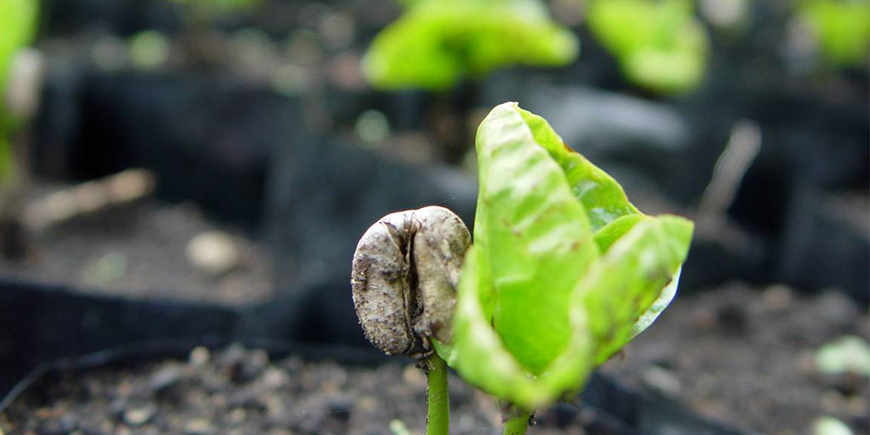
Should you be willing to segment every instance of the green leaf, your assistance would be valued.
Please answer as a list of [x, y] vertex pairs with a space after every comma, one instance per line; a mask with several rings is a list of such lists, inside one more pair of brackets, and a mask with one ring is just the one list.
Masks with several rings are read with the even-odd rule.
[[590, 162], [584, 157], [566, 145], [562, 139], [542, 117], [516, 107], [521, 116], [531, 130], [535, 141], [549, 153], [551, 158], [560, 165], [575, 197], [579, 199], [586, 209], [593, 231], [597, 231], [621, 216], [640, 213], [628, 200], [621, 186], [610, 176]]
[[226, 13], [245, 11], [255, 8], [261, 4], [262, 0], [173, 0], [179, 3], [184, 3], [193, 4], [199, 7], [208, 8], [210, 13], [217, 13], [221, 14]]
[[464, 78], [479, 79], [496, 68], [514, 65], [561, 66], [572, 62], [577, 56], [578, 42], [571, 32], [550, 19], [544, 5], [538, 0], [429, 0], [410, 2], [404, 14], [375, 38], [364, 59], [364, 70], [368, 79], [374, 86], [384, 89], [419, 88], [431, 90], [448, 89]]
[[10, 67], [16, 53], [30, 42], [36, 31], [38, 4], [37, 0], [0, 0], [0, 186], [9, 181], [13, 175], [14, 168], [12, 151], [8, 136], [8, 132], [14, 121], [7, 116], [5, 105], [5, 95]]
[[569, 317], [566, 309], [574, 285], [598, 255], [586, 209], [574, 196], [562, 169], [538, 142], [515, 104], [507, 104], [496, 107], [481, 124], [476, 138], [480, 181], [478, 207], [475, 225], [475, 242], [481, 249], [490, 272], [490, 279], [498, 297], [493, 306], [493, 322], [506, 347], [520, 363], [534, 374], [538, 374], [564, 349], [570, 336]]
[[[546, 370], [535, 376], [519, 364], [514, 356], [505, 347], [501, 339], [491, 325], [491, 317], [483, 311], [484, 301], [495, 296], [491, 283], [481, 271], [486, 269], [481, 265], [485, 260], [479, 247], [474, 245], [468, 252], [459, 286], [459, 292], [454, 320], [454, 342], [450, 344], [435, 342], [435, 348], [448, 364], [459, 372], [465, 380], [479, 387], [490, 394], [530, 410], [549, 404], [557, 397], [582, 385], [592, 368], [592, 344], [587, 334], [579, 333], [573, 334], [565, 349]], [[571, 310], [572, 330], [585, 332], [585, 310]]]
[[819, 45], [825, 60], [836, 66], [845, 67], [851, 66], [856, 67], [866, 66], [870, 44], [870, 2], [865, 1], [845, 1], [813, 0], [802, 3], [798, 10], [798, 16], [812, 31]]
[[645, 217], [634, 225], [624, 236], [620, 237], [580, 281], [574, 295], [581, 300], [588, 314], [588, 323], [596, 342], [595, 361], [599, 365], [620, 349], [647, 326], [652, 320], [641, 318], [652, 308], [648, 316], [655, 316], [663, 309], [660, 305], [653, 308], [653, 303], [664, 294], [667, 300], [666, 305], [673, 296], [663, 290], [677, 278], [678, 271], [687, 254], [693, 228], [692, 223], [686, 219], [674, 216], [663, 215], [658, 217]]
[[594, 0], [589, 6], [588, 21], [590, 28], [602, 45], [616, 57], [626, 78], [640, 86], [660, 93], [673, 94], [691, 91], [699, 85], [704, 76], [709, 42], [702, 25], [693, 15], [693, 4], [687, 0]]
[[604, 227], [598, 230], [595, 234], [595, 240], [600, 252], [606, 252], [617, 240], [634, 227], [634, 225], [641, 221], [645, 216], [638, 214], [629, 214], [616, 219]]
[[591, 369], [647, 327], [673, 298], [680, 266], [686, 256], [693, 226], [688, 220], [672, 216], [650, 217], [642, 214], [628, 202], [621, 187], [610, 177], [567, 146], [543, 119], [521, 109], [513, 102], [496, 107], [481, 124], [477, 137], [478, 171], [480, 184], [473, 245], [466, 258], [458, 288], [457, 307], [453, 322], [453, 343], [435, 343], [436, 351], [469, 382], [498, 397], [530, 410], [552, 402], [563, 394], [581, 388]]
[[35, 34], [38, 14], [38, 0], [0, 0], [0, 90], [4, 89], [11, 61], [16, 51], [28, 44]]

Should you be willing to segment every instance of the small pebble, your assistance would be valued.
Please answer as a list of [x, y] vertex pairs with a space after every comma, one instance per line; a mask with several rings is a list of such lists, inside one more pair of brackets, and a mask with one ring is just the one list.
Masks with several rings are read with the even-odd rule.
[[645, 386], [667, 397], [675, 398], [680, 394], [681, 386], [679, 381], [669, 370], [654, 365], [647, 368], [641, 375], [641, 379]]
[[153, 418], [157, 410], [153, 404], [147, 404], [140, 407], [129, 408], [124, 413], [123, 419], [125, 423], [131, 426], [136, 427], [142, 426]]
[[148, 383], [149, 388], [154, 392], [160, 392], [170, 388], [179, 383], [183, 377], [183, 368], [177, 365], [170, 365], [162, 368], [154, 374], [150, 376]]
[[203, 346], [199, 346], [194, 349], [190, 354], [189, 358], [189, 362], [192, 366], [197, 367], [202, 367], [206, 365], [209, 361], [211, 359], [211, 355], [209, 349]]
[[263, 375], [262, 380], [265, 387], [270, 390], [277, 390], [288, 385], [290, 382], [289, 376], [281, 368], [269, 367]]
[[184, 427], [184, 431], [186, 435], [210, 435], [215, 433], [215, 429], [210, 422], [204, 419], [195, 419], [187, 422]]
[[789, 307], [792, 303], [794, 297], [790, 288], [784, 285], [771, 285], [763, 292], [762, 297], [763, 302], [767, 308], [776, 311], [781, 311]]
[[190, 264], [202, 271], [211, 275], [223, 275], [239, 265], [240, 257], [238, 248], [232, 237], [226, 233], [221, 231], [207, 231], [195, 236], [188, 244], [186, 250], [186, 255]]

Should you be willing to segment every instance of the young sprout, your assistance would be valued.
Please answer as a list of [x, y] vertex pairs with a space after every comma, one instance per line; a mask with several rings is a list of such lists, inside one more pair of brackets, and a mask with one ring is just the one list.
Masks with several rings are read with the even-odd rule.
[[452, 339], [450, 331], [462, 261], [471, 242], [470, 234], [461, 219], [445, 208], [431, 206], [416, 210], [393, 213], [386, 216], [369, 228], [359, 242], [353, 259], [352, 282], [353, 301], [358, 318], [369, 341], [388, 355], [406, 355], [418, 360], [427, 372], [428, 382], [428, 435], [447, 435], [449, 420], [446, 364], [433, 350], [431, 341], [435, 338], [447, 341]]
[[693, 224], [678, 216], [644, 216], [628, 201], [621, 187], [612, 178], [565, 145], [544, 119], [519, 108], [515, 103], [505, 103], [495, 108], [480, 125], [476, 142], [480, 188], [475, 223], [474, 244], [467, 254], [459, 284], [452, 342], [436, 341], [436, 349], [464, 379], [522, 411], [506, 419], [506, 433], [524, 433], [528, 416], [538, 407], [547, 406], [566, 394], [580, 390], [592, 369], [614, 354], [655, 319], [674, 296], [680, 267], [687, 254]]
[[[467, 381], [502, 401], [506, 435], [524, 435], [533, 411], [581, 389], [591, 371], [649, 326], [674, 297], [681, 266], [687, 254], [694, 225], [688, 220], [674, 216], [646, 216], [631, 204], [617, 182], [566, 145], [545, 120], [508, 102], [494, 108], [479, 127], [476, 143], [479, 181], [479, 195], [474, 227], [474, 245], [468, 248], [469, 235], [459, 219], [442, 209], [432, 207], [389, 215], [369, 230], [360, 242], [354, 261], [354, 303], [369, 340], [389, 354], [430, 355], [430, 368], [443, 359]], [[432, 374], [430, 370], [430, 435], [446, 433], [432, 431]]]

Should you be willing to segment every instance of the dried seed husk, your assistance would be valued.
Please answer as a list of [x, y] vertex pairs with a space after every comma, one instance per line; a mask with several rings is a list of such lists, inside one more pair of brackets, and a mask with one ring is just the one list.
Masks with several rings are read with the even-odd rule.
[[471, 237], [467, 228], [460, 218], [450, 211], [442, 207], [430, 206], [418, 210], [415, 214], [417, 226], [413, 247], [413, 257], [418, 284], [417, 303], [422, 309], [421, 315], [415, 319], [414, 327], [418, 335], [433, 337], [444, 342], [452, 341], [450, 328], [456, 301], [456, 293], [465, 254], [471, 244]]
[[393, 213], [384, 217], [368, 229], [359, 242], [353, 259], [352, 288], [355, 309], [366, 336], [371, 343], [389, 355], [402, 354], [418, 358], [431, 353], [430, 337], [450, 339], [449, 331], [456, 298], [456, 289], [464, 256], [471, 242], [470, 234], [461, 219], [443, 207], [431, 206], [420, 209]]

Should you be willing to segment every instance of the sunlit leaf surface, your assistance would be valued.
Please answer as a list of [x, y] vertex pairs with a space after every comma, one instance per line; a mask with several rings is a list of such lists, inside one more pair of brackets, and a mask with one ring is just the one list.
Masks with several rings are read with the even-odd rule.
[[646, 328], [673, 298], [679, 267], [686, 257], [692, 230], [691, 222], [675, 216], [650, 217], [642, 214], [631, 204], [615, 180], [568, 147], [543, 119], [521, 109], [513, 102], [497, 106], [480, 125], [477, 137], [478, 172], [480, 185], [473, 246], [467, 255], [460, 282], [453, 343], [437, 343], [438, 352], [468, 381], [501, 398], [530, 409], [553, 402], [564, 393], [579, 389], [592, 369]]

